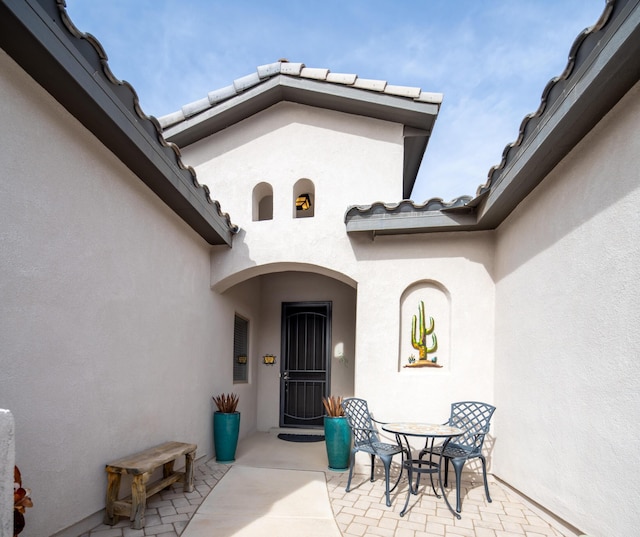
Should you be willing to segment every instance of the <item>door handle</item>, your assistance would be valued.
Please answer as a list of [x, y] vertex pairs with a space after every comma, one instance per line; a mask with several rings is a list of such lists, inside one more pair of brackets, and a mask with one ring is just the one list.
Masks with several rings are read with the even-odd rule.
[[282, 379], [286, 381], [289, 380], [289, 373], [288, 371], [284, 371], [282, 374]]

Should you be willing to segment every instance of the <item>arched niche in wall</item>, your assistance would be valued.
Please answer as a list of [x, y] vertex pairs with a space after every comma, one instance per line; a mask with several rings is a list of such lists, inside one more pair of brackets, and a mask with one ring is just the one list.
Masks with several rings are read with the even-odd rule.
[[450, 352], [451, 346], [450, 338], [451, 332], [451, 303], [449, 291], [441, 283], [431, 280], [424, 280], [411, 284], [403, 293], [400, 300], [400, 329], [398, 366], [400, 371], [422, 371], [434, 373], [450, 369], [451, 356]]
[[305, 178], [300, 178], [295, 184], [293, 188], [293, 218], [302, 218], [313, 217], [315, 213], [315, 204], [316, 200], [315, 195], [315, 187], [313, 182], [309, 179]]
[[268, 182], [262, 182], [254, 186], [252, 198], [252, 220], [254, 221], [273, 220], [273, 188]]

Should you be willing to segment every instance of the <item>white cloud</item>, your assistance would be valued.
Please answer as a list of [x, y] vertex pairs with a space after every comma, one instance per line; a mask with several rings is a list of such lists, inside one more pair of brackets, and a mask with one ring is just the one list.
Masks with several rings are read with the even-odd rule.
[[485, 180], [490, 167], [499, 163], [505, 146], [516, 138], [523, 116], [537, 109], [545, 84], [564, 69], [571, 44], [581, 30], [595, 22], [604, 8], [604, 0], [494, 0], [480, 3], [475, 0], [444, 0], [391, 2], [374, 0], [280, 0], [276, 3], [259, 0], [220, 1], [216, 0], [149, 0], [96, 2], [84, 0], [67, 0], [69, 14], [80, 30], [92, 32], [106, 48], [113, 74], [130, 82], [138, 92], [143, 111], [161, 116], [228, 84], [263, 64], [282, 57], [338, 72], [348, 72], [401, 85], [417, 86], [427, 91], [444, 92], [445, 99], [412, 196], [418, 202], [434, 196], [449, 200], [462, 194], [473, 194]]

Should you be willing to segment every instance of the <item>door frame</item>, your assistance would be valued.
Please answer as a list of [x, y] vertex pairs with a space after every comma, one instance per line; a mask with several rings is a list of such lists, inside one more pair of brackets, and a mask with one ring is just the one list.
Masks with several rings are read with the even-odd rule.
[[303, 301], [281, 302], [281, 344], [280, 355], [282, 358], [280, 361], [279, 384], [280, 395], [279, 400], [279, 426], [289, 428], [321, 428], [323, 425], [309, 425], [309, 426], [290, 424], [285, 424], [284, 420], [285, 398], [285, 382], [284, 375], [287, 362], [286, 350], [287, 344], [286, 319], [289, 312], [294, 309], [301, 309], [307, 307], [323, 307], [326, 316], [325, 353], [325, 384], [324, 397], [329, 396], [331, 387], [331, 366], [332, 324], [332, 301], [327, 300], [323, 301]]

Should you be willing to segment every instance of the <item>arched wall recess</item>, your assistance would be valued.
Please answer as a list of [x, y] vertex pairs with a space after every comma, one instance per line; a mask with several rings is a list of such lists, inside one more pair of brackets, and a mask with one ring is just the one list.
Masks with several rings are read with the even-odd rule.
[[273, 220], [273, 187], [268, 182], [261, 182], [254, 187], [252, 195], [252, 220], [254, 221]]
[[451, 305], [450, 294], [446, 288], [438, 282], [431, 280], [423, 280], [414, 283], [407, 287], [401, 296], [399, 305], [400, 323], [398, 367], [399, 371], [427, 370], [432, 372], [449, 370], [451, 363]]
[[315, 208], [316, 202], [315, 187], [314, 182], [306, 178], [300, 178], [294, 185], [292, 202], [293, 218], [302, 218], [313, 217], [315, 214]]

